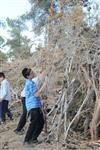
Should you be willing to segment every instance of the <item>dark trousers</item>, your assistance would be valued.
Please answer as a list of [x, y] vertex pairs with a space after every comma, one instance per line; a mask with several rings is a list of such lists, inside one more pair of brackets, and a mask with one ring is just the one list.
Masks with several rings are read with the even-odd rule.
[[34, 108], [32, 109], [31, 109], [29, 113], [30, 117], [30, 122], [29, 127], [26, 134], [25, 138], [25, 142], [31, 142], [35, 140], [37, 140], [37, 138], [41, 132], [43, 128], [44, 124], [44, 121], [43, 114], [40, 108]]
[[27, 118], [27, 111], [25, 103], [25, 97], [22, 97], [22, 107], [23, 111], [21, 116], [16, 130], [19, 131], [21, 131], [24, 126], [25, 126]]
[[9, 101], [5, 100], [2, 100], [1, 106], [2, 120], [4, 123], [6, 120], [6, 113], [11, 120], [12, 120], [12, 113], [11, 113], [9, 108], [8, 110], [8, 107]]

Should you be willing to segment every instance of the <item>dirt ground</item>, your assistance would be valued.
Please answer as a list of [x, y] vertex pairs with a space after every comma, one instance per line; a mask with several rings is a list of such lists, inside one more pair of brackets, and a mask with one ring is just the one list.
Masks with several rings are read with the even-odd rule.
[[[14, 133], [14, 129], [15, 129], [17, 124], [17, 120], [13, 120], [15, 121], [8, 121], [5, 125], [1, 124], [3, 125], [0, 125], [0, 150], [32, 150], [30, 149], [39, 150], [46, 150], [44, 149], [49, 150], [56, 150], [56, 145], [42, 142], [42, 143], [38, 145], [34, 145], [34, 147], [32, 148], [28, 148], [23, 145], [24, 138], [25, 134], [21, 135], [17, 135]], [[42, 141], [43, 141], [43, 137], [41, 135], [39, 139]]]
[[[43, 142], [42, 143], [37, 145], [35, 145], [31, 148], [27, 147], [24, 146], [23, 143], [25, 135], [25, 132], [23, 135], [19, 135], [15, 134], [14, 129], [16, 129], [16, 127], [20, 117], [21, 108], [18, 107], [17, 109], [16, 107], [12, 109], [14, 110], [12, 111], [14, 116], [14, 120], [12, 121], [8, 120], [10, 119], [8, 118], [7, 117], [6, 124], [1, 124], [0, 127], [0, 150], [56, 150], [57, 148], [56, 144], [52, 143], [48, 143], [44, 142], [44, 138], [46, 138], [46, 136], [44, 132], [44, 130], [39, 137], [39, 140]], [[29, 124], [29, 120], [28, 120], [25, 126], [25, 131], [26, 133]], [[60, 146], [59, 144], [59, 146], [60, 150], [63, 150]]]
[[[57, 144], [53, 142], [49, 143], [44, 142], [44, 140], [46, 137], [45, 132], [44, 134], [44, 130], [39, 137], [39, 140], [43, 142], [42, 143], [37, 145], [35, 145], [31, 148], [27, 147], [26, 148], [23, 144], [25, 133], [22, 135], [19, 135], [15, 134], [14, 129], [16, 128], [19, 118], [19, 110], [15, 110], [14, 115], [14, 120], [12, 121], [10, 121], [9, 118], [6, 122], [6, 124], [1, 124], [0, 127], [0, 150], [74, 150], [71, 148], [67, 148], [63, 147], [59, 142], [58, 146]], [[80, 150], [100, 150], [100, 147], [92, 146], [93, 147], [89, 146], [89, 148], [85, 142], [84, 142], [79, 146], [80, 147], [75, 149]], [[29, 120], [25, 126], [25, 132], [27, 131], [27, 126], [28, 128]]]

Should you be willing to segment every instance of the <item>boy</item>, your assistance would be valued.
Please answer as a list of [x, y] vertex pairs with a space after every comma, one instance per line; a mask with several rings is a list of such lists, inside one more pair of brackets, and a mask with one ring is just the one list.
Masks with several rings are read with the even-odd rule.
[[22, 114], [20, 118], [19, 122], [16, 129], [13, 131], [17, 134], [22, 135], [23, 134], [23, 130], [22, 130], [26, 123], [27, 117], [27, 111], [25, 101], [25, 88], [24, 88], [21, 93], [21, 96], [22, 108], [23, 109]]
[[[40, 91], [44, 94], [41, 94], [44, 100], [45, 99], [47, 98], [48, 91], [47, 93], [47, 76], [45, 72], [43, 71], [41, 71], [39, 75], [33, 78], [32, 81], [34, 81], [39, 91]], [[22, 135], [23, 134], [23, 130], [22, 130], [26, 123], [27, 117], [27, 111], [25, 103], [25, 88], [24, 88], [21, 93], [21, 97], [22, 105], [23, 109], [22, 114], [20, 118], [19, 122], [16, 129], [13, 131], [17, 134]]]
[[6, 117], [5, 116], [7, 112], [7, 114], [11, 121], [12, 119], [13, 121], [12, 115], [9, 109], [8, 110], [8, 105], [11, 100], [11, 91], [9, 83], [6, 79], [4, 73], [2, 72], [0, 72], [0, 85], [1, 83], [0, 90], [0, 95], [1, 109], [1, 116], [2, 122], [5, 122], [6, 121]]
[[40, 134], [42, 130], [44, 125], [44, 121], [43, 114], [41, 108], [42, 106], [40, 97], [39, 97], [41, 92], [39, 91], [38, 90], [35, 83], [32, 80], [34, 76], [34, 74], [32, 70], [28, 68], [24, 68], [22, 71], [23, 76], [26, 78], [25, 89], [26, 106], [28, 113], [29, 111], [30, 119], [30, 124], [28, 129], [24, 140], [24, 144], [30, 146], [28, 145], [32, 145], [32, 143], [38, 143], [38, 140], [37, 139]]

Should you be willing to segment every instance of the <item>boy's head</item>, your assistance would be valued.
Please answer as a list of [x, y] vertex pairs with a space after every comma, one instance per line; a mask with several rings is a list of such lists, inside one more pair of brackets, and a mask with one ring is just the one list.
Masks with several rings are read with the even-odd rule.
[[0, 72], [0, 82], [2, 82], [5, 78], [5, 74], [2, 72]]
[[22, 75], [27, 79], [31, 79], [30, 80], [34, 77], [34, 73], [33, 73], [32, 69], [28, 68], [24, 68], [22, 71]]

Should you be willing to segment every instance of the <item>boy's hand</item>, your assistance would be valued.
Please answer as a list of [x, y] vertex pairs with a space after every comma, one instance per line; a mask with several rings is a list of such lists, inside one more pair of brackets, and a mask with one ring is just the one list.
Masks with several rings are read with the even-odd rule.
[[36, 97], [40, 97], [42, 99], [46, 100], [47, 98], [48, 97], [41, 92], [38, 92], [36, 93], [35, 94]]
[[39, 91], [34, 94], [36, 97], [41, 97], [42, 92], [39, 92]]

